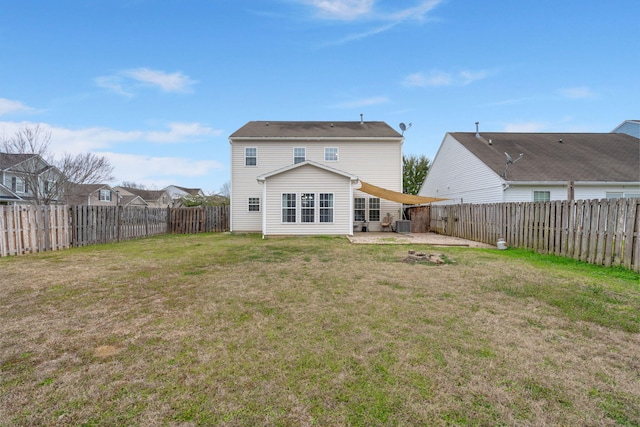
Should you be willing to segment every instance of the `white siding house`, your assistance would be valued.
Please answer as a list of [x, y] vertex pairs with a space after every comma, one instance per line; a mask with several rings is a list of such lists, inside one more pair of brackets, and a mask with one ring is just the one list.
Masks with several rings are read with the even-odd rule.
[[248, 123], [230, 136], [231, 152], [231, 232], [260, 232], [264, 235], [348, 235], [354, 233], [354, 222], [361, 230], [363, 224], [370, 230], [381, 230], [380, 222], [388, 212], [397, 218], [402, 206], [398, 203], [378, 198], [358, 191], [361, 181], [398, 192], [402, 192], [402, 135], [383, 122], [256, 122]]
[[523, 202], [573, 199], [578, 200], [629, 197], [640, 197], [640, 140], [623, 133], [447, 133], [432, 163], [419, 194], [450, 199], [436, 204]]

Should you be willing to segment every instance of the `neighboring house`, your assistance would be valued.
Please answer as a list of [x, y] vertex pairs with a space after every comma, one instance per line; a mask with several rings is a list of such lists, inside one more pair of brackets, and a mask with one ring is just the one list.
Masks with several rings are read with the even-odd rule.
[[167, 191], [163, 190], [146, 190], [127, 187], [117, 186], [113, 189], [118, 192], [122, 197], [127, 196], [138, 196], [145, 202], [148, 207], [159, 208], [165, 208], [172, 205], [172, 201]]
[[107, 184], [70, 184], [65, 200], [68, 205], [80, 205], [103, 206], [115, 206], [119, 203], [116, 191]]
[[48, 163], [37, 154], [20, 154], [0, 153], [0, 204], [7, 204], [59, 203], [57, 189], [61, 181], [62, 175], [56, 168]]
[[614, 129], [612, 132], [617, 133], [624, 133], [632, 136], [636, 138], [640, 139], [640, 120], [626, 120]]
[[358, 190], [363, 182], [397, 192], [402, 192], [402, 135], [383, 122], [279, 122], [251, 121], [230, 135], [231, 153], [231, 232], [260, 232], [264, 235], [352, 235], [355, 227], [376, 231], [382, 229], [381, 222], [387, 213], [398, 219], [403, 204], [371, 196]]
[[629, 197], [640, 197], [640, 140], [623, 133], [463, 133], [457, 132], [446, 134], [429, 170], [419, 194], [450, 199], [437, 204], [523, 202], [573, 199], [578, 200]]
[[164, 188], [164, 189], [172, 200], [172, 207], [178, 207], [182, 206], [181, 198], [182, 199], [186, 197], [197, 198], [205, 198], [205, 193], [199, 188], [190, 188], [182, 187], [174, 185], [171, 185]]

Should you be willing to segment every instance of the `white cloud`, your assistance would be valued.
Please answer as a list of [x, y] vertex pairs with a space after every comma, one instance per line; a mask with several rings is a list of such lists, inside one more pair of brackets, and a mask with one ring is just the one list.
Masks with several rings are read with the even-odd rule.
[[378, 23], [375, 27], [358, 33], [348, 35], [340, 40], [328, 44], [339, 44], [364, 38], [387, 31], [400, 24], [407, 21], [423, 21], [428, 13], [444, 1], [442, 0], [422, 0], [412, 7], [396, 10], [381, 10], [377, 8], [375, 0], [297, 0], [297, 1], [315, 8], [319, 17], [325, 19], [352, 22], [364, 21]]
[[138, 68], [123, 71], [122, 74], [125, 76], [140, 82], [158, 87], [165, 92], [188, 92], [191, 90], [191, 86], [197, 83], [181, 72], [167, 73], [161, 71], [153, 70], [146, 68]]
[[316, 8], [320, 15], [325, 18], [343, 20], [352, 20], [367, 14], [371, 13], [374, 2], [373, 0], [307, 0], [306, 3]]
[[100, 76], [95, 79], [96, 84], [100, 87], [111, 90], [115, 93], [123, 96], [132, 97], [136, 86], [140, 85], [156, 87], [165, 92], [187, 93], [192, 91], [192, 86], [198, 82], [181, 72], [166, 73], [166, 72], [142, 67], [140, 68], [123, 70], [113, 75], [107, 76]]
[[[93, 152], [99, 150], [104, 150], [125, 143], [145, 142], [152, 143], [190, 143], [200, 141], [204, 138], [211, 138], [219, 135], [223, 132], [196, 122], [189, 123], [176, 122], [168, 124], [168, 130], [139, 130], [123, 131], [101, 127], [94, 127], [78, 129], [72, 129], [53, 126], [46, 124], [39, 124], [43, 130], [51, 133], [51, 149], [58, 153], [66, 152], [73, 153]], [[35, 126], [37, 123], [21, 122], [0, 122], [0, 132], [6, 135], [12, 135], [25, 126]]]
[[30, 112], [34, 110], [33, 108], [29, 107], [21, 102], [7, 99], [3, 98], [0, 98], [0, 116], [8, 114], [15, 113]]
[[411, 87], [429, 87], [452, 86], [465, 86], [479, 80], [487, 78], [491, 73], [487, 70], [481, 70], [475, 71], [465, 70], [455, 73], [438, 70], [433, 70], [427, 73], [419, 72], [411, 74], [405, 77], [402, 82], [404, 86]]
[[594, 98], [595, 96], [594, 92], [588, 87], [580, 86], [582, 87], [575, 87], [560, 89], [559, 93], [564, 97], [572, 99], [583, 99]]
[[208, 175], [214, 171], [222, 170], [226, 167], [219, 162], [214, 160], [197, 160], [180, 157], [172, 157], [152, 156], [106, 152], [99, 153], [106, 157], [114, 167], [114, 176], [117, 182], [126, 181], [130, 181], [146, 185], [150, 187], [160, 185], [164, 186], [176, 182], [176, 177], [200, 177]]
[[385, 97], [373, 97], [341, 103], [334, 106], [336, 108], [356, 108], [369, 106], [383, 104], [389, 102], [389, 99]]

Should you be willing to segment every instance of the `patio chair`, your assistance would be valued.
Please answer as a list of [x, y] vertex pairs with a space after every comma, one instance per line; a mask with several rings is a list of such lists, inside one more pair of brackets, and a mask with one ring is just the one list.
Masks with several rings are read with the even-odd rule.
[[393, 215], [392, 217], [388, 212], [387, 214], [383, 219], [381, 223], [382, 231], [385, 231], [385, 229], [388, 229], [388, 231], [393, 231], [392, 228]]

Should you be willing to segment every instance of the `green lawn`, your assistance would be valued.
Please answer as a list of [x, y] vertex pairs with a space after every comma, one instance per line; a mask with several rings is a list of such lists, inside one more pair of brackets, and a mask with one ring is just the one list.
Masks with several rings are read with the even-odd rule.
[[[559, 425], [640, 425], [640, 275], [627, 270], [603, 268], [526, 251], [395, 245], [351, 245], [346, 239], [333, 237], [262, 239], [254, 235], [203, 234], [167, 236], [0, 260], [0, 426], [63, 425], [264, 425], [268, 426]], [[443, 256], [443, 266], [404, 262], [409, 249]]]

